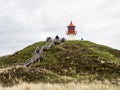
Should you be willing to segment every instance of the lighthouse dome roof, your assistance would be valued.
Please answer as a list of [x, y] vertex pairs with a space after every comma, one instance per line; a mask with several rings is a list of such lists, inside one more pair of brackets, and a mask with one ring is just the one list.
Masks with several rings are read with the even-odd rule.
[[69, 25], [70, 26], [74, 26], [72, 22], [72, 20]]

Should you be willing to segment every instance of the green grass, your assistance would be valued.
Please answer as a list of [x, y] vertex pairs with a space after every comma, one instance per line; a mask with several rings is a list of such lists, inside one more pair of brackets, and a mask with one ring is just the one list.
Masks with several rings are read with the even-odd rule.
[[38, 42], [36, 43], [31, 45], [25, 48], [24, 49], [14, 53], [13, 55], [5, 56], [0, 58], [0, 67], [3, 66], [10, 66], [16, 64], [18, 64], [28, 59], [33, 55], [34, 51], [37, 46], [41, 46], [45, 44], [45, 42]]
[[[24, 68], [17, 68], [16, 71], [18, 72], [13, 72], [13, 69], [9, 70], [6, 74], [5, 72], [5, 78], [2, 78], [3, 73], [0, 74], [0, 76], [1, 80], [6, 81], [8, 77], [7, 75], [9, 74], [20, 79], [24, 74], [28, 76], [28, 77], [21, 79], [24, 81], [30, 82], [34, 81], [39, 82], [37, 81], [60, 82], [64, 81], [65, 79], [59, 77], [63, 77], [65, 76], [70, 78], [72, 78], [65, 81], [67, 82], [76, 80], [74, 81], [80, 81], [84, 79], [92, 81], [93, 80], [101, 80], [101, 81], [106, 79], [112, 81], [116, 80], [116, 83], [118, 78], [120, 78], [120, 51], [109, 47], [93, 43], [94, 42], [86, 41], [79, 41], [75, 40], [77, 41], [68, 41], [61, 44], [57, 45], [53, 47], [49, 50], [45, 52], [45, 57], [43, 62], [38, 62], [30, 65], [30, 67], [26, 69]], [[10, 65], [11, 66], [15, 64], [18, 64], [26, 60], [31, 57], [35, 50], [36, 46], [41, 46], [45, 44], [45, 42], [39, 42], [34, 44], [33, 44], [13, 54], [13, 55], [1, 57], [0, 60], [0, 66], [2, 66], [6, 67], [6, 65]], [[40, 72], [36, 70], [44, 70], [44, 69], [50, 72], [52, 72], [50, 73], [46, 72]], [[51, 76], [51, 73], [52, 73], [52, 74], [54, 77]], [[22, 70], [23, 74], [22, 72], [18, 70]], [[33, 72], [31, 71], [32, 69], [33, 71]]]

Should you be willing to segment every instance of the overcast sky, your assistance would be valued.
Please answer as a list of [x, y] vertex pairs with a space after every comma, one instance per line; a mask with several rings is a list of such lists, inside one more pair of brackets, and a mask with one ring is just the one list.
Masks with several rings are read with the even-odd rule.
[[62, 37], [66, 37], [66, 33], [67, 27], [65, 26], [69, 25], [71, 19], [76, 27], [76, 30], [78, 33], [76, 37], [78, 40], [82, 37], [86, 40], [87, 40], [100, 44], [106, 45], [110, 47], [115, 48], [120, 50], [120, 0], [0, 0], [0, 56], [8, 54], [11, 54], [24, 48], [29, 45], [42, 40], [45, 40], [47, 36], [55, 37], [55, 35], [58, 35]]

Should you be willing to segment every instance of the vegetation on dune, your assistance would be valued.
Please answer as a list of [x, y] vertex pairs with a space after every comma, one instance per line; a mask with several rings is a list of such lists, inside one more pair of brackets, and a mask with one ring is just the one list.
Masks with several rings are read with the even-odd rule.
[[106, 81], [105, 83], [102, 83], [98, 81], [91, 83], [84, 83], [86, 82], [78, 83], [72, 83], [74, 82], [64, 84], [60, 84], [56, 83], [58, 84], [54, 83], [56, 84], [46, 83], [33, 83], [35, 84], [31, 83], [21, 83], [20, 85], [16, 85], [12, 87], [4, 87], [0, 86], [0, 90], [119, 90], [120, 88], [120, 86], [115, 86]]
[[4, 86], [10, 86], [18, 83], [22, 81], [23, 83], [23, 81], [26, 82], [52, 82], [50, 83], [55, 82], [64, 82], [64, 79], [63, 79], [58, 75], [49, 71], [45, 69], [38, 68], [34, 68], [28, 67], [30, 68], [26, 67], [13, 67], [9, 69], [4, 71], [5, 72], [0, 73], [0, 83]]
[[[100, 45], [87, 41], [68, 41], [61, 44], [55, 46], [50, 49], [51, 50], [46, 51], [46, 54], [43, 62], [37, 62], [30, 65], [31, 66], [27, 68], [23, 67], [14, 67], [8, 70], [4, 71], [0, 73], [0, 82], [4, 84], [2, 85], [10, 85], [13, 83], [18, 83], [19, 81], [32, 82], [40, 82], [38, 81], [45, 82], [65, 82], [74, 81], [79, 82], [83, 80], [88, 80], [91, 82], [95, 80], [99, 80], [103, 81], [107, 79], [107, 81], [108, 79], [111, 83], [116, 84], [119, 82], [120, 76], [120, 51], [106, 46]], [[0, 66], [5, 67], [7, 66], [5, 65], [15, 65], [24, 61], [31, 57], [34, 52], [34, 50], [36, 47], [37, 46], [41, 46], [45, 44], [45, 42], [39, 42], [29, 46], [22, 50], [17, 52], [14, 54], [9, 56], [1, 57], [0, 60]]]
[[37, 46], [41, 46], [45, 44], [45, 42], [38, 42], [25, 48], [24, 49], [14, 53], [13, 55], [4, 56], [0, 58], [0, 67], [4, 67], [9, 66], [16, 65], [30, 58], [34, 52], [34, 51], [36, 47]]

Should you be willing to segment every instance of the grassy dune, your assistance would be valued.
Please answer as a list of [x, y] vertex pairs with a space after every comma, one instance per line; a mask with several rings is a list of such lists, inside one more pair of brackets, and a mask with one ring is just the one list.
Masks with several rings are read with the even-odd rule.
[[[43, 62], [36, 62], [32, 64], [28, 67], [21, 67], [17, 64], [19, 64], [24, 61], [31, 57], [35, 50], [36, 46], [41, 46], [45, 44], [45, 42], [38, 42], [27, 47], [17, 52], [12, 55], [4, 56], [5, 57], [0, 57], [0, 81], [1, 89], [4, 90], [55, 90], [104, 90], [120, 90], [120, 87], [117, 87], [113, 85], [118, 85], [119, 82], [120, 84], [120, 50], [113, 49], [109, 47], [101, 45], [96, 44], [88, 41], [68, 41], [54, 46], [49, 50], [48, 49], [45, 53], [45, 57]], [[104, 82], [106, 80], [110, 82], [112, 84], [103, 84], [98, 82], [96, 83], [92, 83], [97, 80], [98, 81]], [[87, 80], [91, 83], [89, 84], [85, 83], [81, 83], [81, 82]], [[14, 86], [12, 87], [4, 88], [1, 86]], [[20, 84], [19, 85], [20, 81], [25, 82], [27, 83]], [[78, 82], [78, 84], [70, 83], [71, 82]], [[37, 82], [42, 82], [39, 84], [31, 84], [34, 83], [39, 83]], [[44, 83], [52, 83], [50, 84], [42, 84]], [[57, 84], [52, 84], [54, 83], [59, 83]], [[19, 84], [18, 85], [18, 86], [15, 85]], [[60, 84], [63, 83], [65, 84]]]
[[2, 87], [1, 85], [0, 90], [120, 90], [120, 86], [116, 86], [112, 85], [111, 84], [107, 82], [108, 83], [104, 84], [100, 82], [96, 82], [89, 84], [90, 83], [85, 84], [87, 83], [75, 83], [61, 84], [52, 84], [48, 83], [46, 84], [40, 83], [36, 84], [30, 83], [24, 83], [11, 87]]

